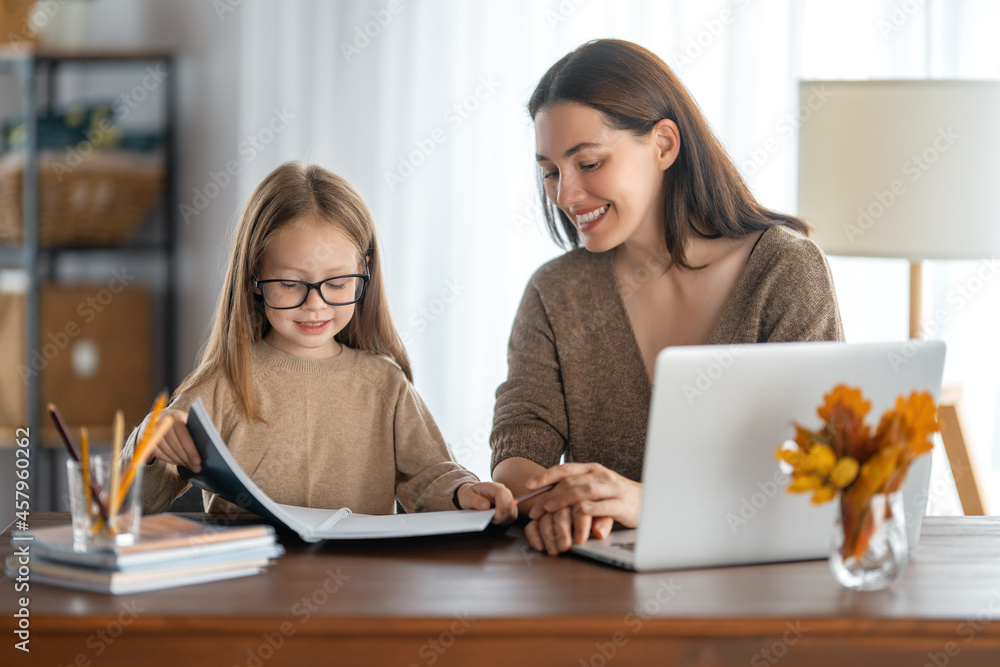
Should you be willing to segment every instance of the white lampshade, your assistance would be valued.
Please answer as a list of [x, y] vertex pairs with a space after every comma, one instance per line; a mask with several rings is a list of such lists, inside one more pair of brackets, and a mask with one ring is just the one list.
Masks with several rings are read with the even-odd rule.
[[816, 228], [814, 239], [828, 254], [911, 259], [971, 259], [1000, 255], [1000, 82], [957, 80], [894, 80], [890, 81], [804, 81], [800, 83], [799, 138], [799, 215]]

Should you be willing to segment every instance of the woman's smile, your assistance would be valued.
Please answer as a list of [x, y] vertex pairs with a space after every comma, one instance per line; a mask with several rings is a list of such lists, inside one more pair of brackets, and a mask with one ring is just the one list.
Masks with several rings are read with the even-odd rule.
[[669, 120], [642, 135], [611, 126], [600, 110], [575, 102], [559, 102], [540, 109], [535, 116], [536, 159], [546, 196], [565, 216], [564, 222], [574, 227], [583, 246], [593, 252], [605, 252], [626, 243], [644, 247], [660, 238], [664, 215], [663, 196], [664, 173], [673, 161], [679, 142], [662, 134], [673, 128]]
[[582, 211], [574, 212], [574, 217], [578, 230], [582, 233], [586, 232], [594, 228], [603, 219], [610, 208], [610, 204], [606, 204], [601, 206], [584, 209]]

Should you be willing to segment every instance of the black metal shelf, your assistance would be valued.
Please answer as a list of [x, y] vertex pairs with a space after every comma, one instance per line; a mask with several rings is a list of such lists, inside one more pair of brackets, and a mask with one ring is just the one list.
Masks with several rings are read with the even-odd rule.
[[[167, 325], [163, 334], [163, 348], [155, 357], [159, 364], [158, 372], [172, 387], [176, 382], [176, 287], [178, 272], [178, 260], [176, 250], [176, 68], [171, 54], [161, 52], [113, 51], [35, 52], [0, 50], [0, 71], [12, 73], [21, 92], [21, 112], [25, 121], [25, 157], [22, 199], [23, 240], [20, 245], [0, 244], [0, 268], [22, 269], [26, 275], [24, 359], [30, 359], [40, 340], [39, 299], [44, 278], [55, 275], [54, 267], [67, 255], [77, 256], [138, 253], [160, 255], [165, 262], [165, 277], [158, 287], [162, 296], [163, 320]], [[88, 68], [162, 66], [165, 70], [162, 118], [165, 185], [158, 207], [156, 240], [138, 239], [111, 246], [72, 245], [44, 246], [39, 244], [38, 195], [38, 114], [53, 107], [61, 78], [67, 76], [63, 64], [72, 64]], [[31, 510], [54, 509], [57, 503], [55, 477], [60, 472], [50, 465], [48, 479], [38, 471], [39, 462], [50, 458], [45, 454], [59, 451], [43, 448], [41, 426], [39, 418], [41, 401], [38, 373], [31, 373], [26, 380], [25, 393], [26, 425], [31, 431], [31, 474], [37, 494]]]
[[[140, 253], [157, 252], [162, 252], [164, 248], [163, 243], [149, 242], [140, 243], [125, 243], [118, 245], [65, 245], [41, 246], [36, 249], [37, 255], [50, 255], [76, 253], [81, 254], [97, 254], [113, 252], [117, 253], [134, 252]], [[22, 246], [10, 244], [0, 245], [0, 259], [7, 257], [22, 256], [23, 252]]]

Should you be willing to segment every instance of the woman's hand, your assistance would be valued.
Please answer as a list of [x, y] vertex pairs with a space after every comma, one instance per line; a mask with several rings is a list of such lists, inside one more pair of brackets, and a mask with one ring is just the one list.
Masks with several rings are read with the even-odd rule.
[[[172, 410], [164, 410], [163, 416], [171, 415], [173, 419], [173, 425], [167, 433], [153, 449], [150, 461], [154, 457], [168, 463], [185, 467], [196, 473], [200, 472], [201, 468], [200, 458], [186, 425], [188, 412]], [[140, 435], [146, 426], [144, 422], [140, 430]]]
[[601, 539], [608, 535], [615, 521], [631, 529], [638, 524], [641, 502], [642, 486], [596, 463], [568, 463], [552, 467], [526, 482], [528, 489], [536, 489], [555, 483], [555, 487], [537, 499], [529, 514], [531, 521], [525, 528], [526, 535], [533, 548], [553, 554], [568, 550], [574, 542], [581, 545], [591, 534]]
[[531, 520], [525, 527], [525, 535], [533, 549], [553, 555], [569, 550], [573, 544], [583, 544], [591, 535], [599, 539], [604, 539], [611, 531], [615, 520], [609, 517], [593, 517], [583, 513], [578, 505], [571, 508], [563, 508], [553, 513], [543, 513], [539, 519]]
[[492, 522], [498, 524], [507, 524], [512, 522], [518, 517], [518, 511], [511, 491], [503, 484], [496, 482], [481, 482], [477, 483], [466, 483], [459, 487], [457, 494], [460, 507], [464, 509], [487, 510], [493, 505], [496, 509]]

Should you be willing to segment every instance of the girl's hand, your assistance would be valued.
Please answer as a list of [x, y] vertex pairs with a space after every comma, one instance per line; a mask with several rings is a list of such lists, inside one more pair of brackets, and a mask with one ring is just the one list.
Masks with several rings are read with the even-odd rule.
[[505, 485], [497, 482], [480, 482], [478, 483], [466, 483], [459, 487], [457, 494], [460, 507], [464, 509], [487, 510], [494, 505], [496, 509], [492, 522], [498, 524], [509, 524], [517, 518], [518, 512], [512, 493]]
[[[154, 448], [150, 461], [154, 457], [168, 463], [185, 467], [196, 473], [201, 471], [200, 458], [186, 425], [187, 417], [187, 412], [171, 410], [164, 410], [163, 416], [169, 415], [173, 416], [173, 426]], [[145, 426], [145, 422], [140, 430], [140, 434]]]

